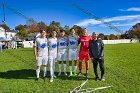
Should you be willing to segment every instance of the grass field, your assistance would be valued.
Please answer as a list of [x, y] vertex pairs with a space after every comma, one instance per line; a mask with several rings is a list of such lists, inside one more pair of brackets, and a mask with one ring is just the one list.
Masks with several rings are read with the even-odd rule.
[[[66, 77], [59, 77], [55, 79], [53, 83], [49, 83], [49, 79], [45, 82], [41, 79], [37, 82], [35, 80], [35, 61], [33, 53], [33, 49], [24, 49], [20, 48], [22, 49], [10, 50], [6, 50], [2, 53], [0, 53], [0, 93], [67, 93], [72, 89], [80, 85], [84, 80], [85, 82], [85, 76], [81, 77], [81, 79], [77, 79], [77, 77], [68, 78]], [[92, 64], [90, 61], [89, 77], [89, 81], [85, 84], [83, 88], [94, 88], [104, 86], [113, 86], [113, 87], [109, 89], [99, 90], [95, 91], [95, 93], [140, 93], [140, 43], [136, 43], [138, 44], [123, 44], [109, 45], [105, 45], [105, 63], [106, 73], [105, 78], [106, 76], [106, 81], [104, 82], [99, 81], [97, 82], [92, 78], [94, 78]], [[85, 74], [85, 68], [83, 63], [83, 71]], [[58, 70], [58, 65], [56, 65], [56, 74]], [[67, 67], [67, 72], [69, 72], [69, 67]], [[43, 72], [42, 74], [41, 72], [41, 78], [42, 78]], [[49, 65], [47, 69], [49, 70]]]

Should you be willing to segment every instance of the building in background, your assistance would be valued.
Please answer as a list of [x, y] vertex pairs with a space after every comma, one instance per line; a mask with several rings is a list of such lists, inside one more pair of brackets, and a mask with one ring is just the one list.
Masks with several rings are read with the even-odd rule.
[[[10, 40], [11, 40], [15, 37], [16, 33], [15, 31], [8, 31], [10, 32], [6, 32], [7, 36], [7, 39]], [[1, 27], [0, 28], [0, 38], [6, 38], [5, 33], [5, 29]]]

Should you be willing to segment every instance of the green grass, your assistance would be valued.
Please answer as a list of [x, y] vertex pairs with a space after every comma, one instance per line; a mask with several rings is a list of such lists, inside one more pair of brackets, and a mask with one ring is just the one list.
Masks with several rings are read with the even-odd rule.
[[[76, 77], [68, 78], [63, 76], [56, 79], [55, 79], [53, 83], [49, 83], [49, 79], [45, 82], [41, 79], [37, 82], [33, 79], [35, 79], [35, 61], [33, 53], [33, 49], [24, 49], [20, 48], [22, 49], [12, 50], [6, 50], [2, 53], [0, 53], [0, 93], [67, 93], [72, 89], [80, 85], [84, 80], [85, 82], [85, 78], [83, 75], [83, 78], [79, 79]], [[102, 81], [97, 82], [92, 78], [94, 78], [93, 67], [92, 69], [92, 64], [90, 61], [89, 77], [89, 81], [85, 84], [83, 88], [94, 88], [104, 86], [113, 86], [113, 87], [109, 89], [99, 90], [95, 91], [95, 93], [140, 93], [140, 44], [138, 43], [136, 44], [123, 44], [109, 45], [105, 45], [105, 61], [106, 75], [105, 73], [106, 81], [104, 82], [100, 82]], [[56, 74], [58, 70], [58, 65], [56, 63]], [[85, 74], [85, 66], [83, 63], [83, 71]], [[69, 67], [67, 67], [67, 72], [69, 71]], [[41, 78], [42, 78], [43, 73], [41, 73]], [[49, 71], [49, 66], [47, 68]]]

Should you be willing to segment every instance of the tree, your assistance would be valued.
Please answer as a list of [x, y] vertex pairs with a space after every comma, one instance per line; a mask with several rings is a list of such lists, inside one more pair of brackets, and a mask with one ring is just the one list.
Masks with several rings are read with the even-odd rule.
[[65, 31], [66, 35], [69, 35], [70, 34], [70, 30], [69, 26], [65, 25], [63, 28]]
[[61, 27], [59, 22], [52, 21], [48, 27], [47, 28], [47, 32], [52, 33], [50, 32], [54, 30], [58, 33], [61, 31], [59, 30], [63, 28]]
[[80, 26], [74, 25], [73, 28], [74, 28], [77, 35], [79, 35], [79, 36], [83, 34], [83, 30]]
[[110, 40], [110, 36], [109, 35], [105, 35], [104, 38], [106, 40]]
[[16, 36], [18, 36], [21, 40], [25, 40], [28, 36], [28, 34], [26, 30], [24, 29], [20, 30], [19, 32], [17, 32]]
[[45, 23], [41, 21], [42, 22], [37, 23], [38, 29], [39, 27], [39, 32], [43, 30], [47, 31], [46, 30], [46, 26], [47, 27]]
[[15, 30], [20, 31], [21, 30], [25, 30], [24, 25], [21, 25], [21, 24], [17, 26], [16, 25]]
[[101, 33], [98, 35], [99, 37], [100, 38], [103, 40], [105, 39], [105, 37], [103, 33]]
[[114, 34], [110, 34], [110, 38], [111, 40], [115, 40], [115, 35]]
[[116, 36], [116, 40], [117, 38], [119, 40], [121, 37], [120, 33], [119, 35], [118, 33]]
[[1, 24], [0, 27], [4, 28], [5, 29], [6, 27], [6, 31], [10, 31], [10, 29], [7, 25], [3, 24]]
[[133, 27], [129, 30], [125, 32], [128, 32], [129, 37], [132, 38], [140, 38], [140, 23], [138, 23], [133, 26], [131, 26]]

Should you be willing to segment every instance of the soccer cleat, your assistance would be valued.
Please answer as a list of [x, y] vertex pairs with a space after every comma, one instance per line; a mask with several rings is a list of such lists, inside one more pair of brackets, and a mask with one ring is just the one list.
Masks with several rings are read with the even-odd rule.
[[105, 81], [105, 78], [101, 78], [101, 81]]
[[82, 76], [82, 73], [79, 73], [78, 76]]
[[54, 76], [52, 77], [56, 78], [58, 77], [54, 74]]
[[50, 82], [53, 82], [53, 78], [52, 79], [51, 77]]
[[72, 73], [67, 77], [71, 77], [73, 74]]
[[39, 79], [40, 78], [36, 78], [35, 81], [38, 81]]
[[88, 79], [88, 72], [86, 75], [86, 79]]
[[47, 76], [45, 76], [44, 79], [45, 82], [47, 80]]
[[61, 74], [61, 72], [59, 72], [58, 75], [59, 77]]
[[64, 75], [67, 76], [67, 74], [68, 73], [64, 72]]
[[74, 72], [74, 76], [77, 76], [77, 74], [78, 73]]
[[97, 77], [96, 76], [95, 81], [99, 81], [99, 78]]

